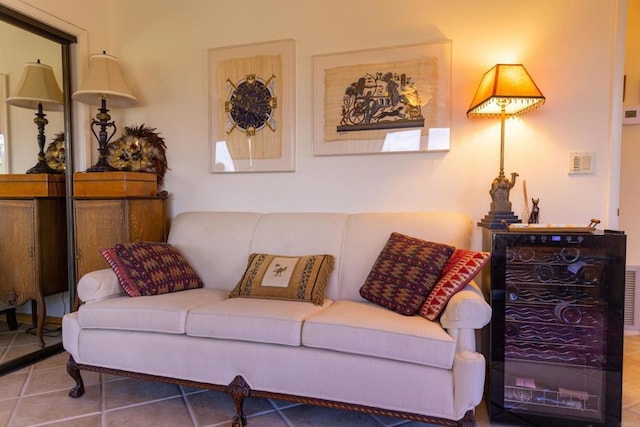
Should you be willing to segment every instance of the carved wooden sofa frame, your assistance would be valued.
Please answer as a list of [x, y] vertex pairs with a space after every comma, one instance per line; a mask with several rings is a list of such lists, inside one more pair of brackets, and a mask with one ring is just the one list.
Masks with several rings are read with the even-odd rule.
[[77, 384], [69, 392], [69, 396], [73, 398], [79, 398], [85, 394], [84, 384], [80, 370], [102, 373], [170, 384], [199, 388], [227, 393], [233, 399], [236, 409], [236, 413], [233, 418], [231, 427], [243, 427], [247, 425], [247, 418], [243, 411], [244, 399], [250, 397], [274, 399], [331, 408], [365, 413], [374, 415], [400, 418], [415, 421], [441, 425], [445, 426], [472, 427], [476, 426], [475, 416], [472, 411], [468, 411], [463, 418], [457, 421], [411, 413], [387, 410], [379, 408], [320, 399], [257, 390], [253, 390], [241, 375], [236, 376], [228, 385], [219, 385], [152, 375], [87, 365], [77, 364], [74, 358], [70, 356], [65, 369]]

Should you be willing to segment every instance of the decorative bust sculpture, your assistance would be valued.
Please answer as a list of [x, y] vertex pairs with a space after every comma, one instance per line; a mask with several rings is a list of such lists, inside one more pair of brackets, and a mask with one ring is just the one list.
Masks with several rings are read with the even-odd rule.
[[511, 211], [511, 204], [509, 200], [509, 193], [511, 188], [515, 185], [518, 174], [514, 172], [511, 175], [511, 180], [505, 177], [504, 173], [501, 171], [500, 175], [494, 179], [491, 186], [490, 193], [492, 200], [491, 207], [491, 211], [503, 212], [507, 212]]

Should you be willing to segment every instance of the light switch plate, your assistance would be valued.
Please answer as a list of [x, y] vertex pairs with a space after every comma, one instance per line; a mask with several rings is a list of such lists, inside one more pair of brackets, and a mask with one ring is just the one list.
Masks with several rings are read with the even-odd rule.
[[637, 106], [625, 107], [624, 108], [623, 122], [622, 120], [623, 125], [633, 125], [640, 124], [640, 105], [635, 105]]
[[593, 173], [593, 163], [594, 152], [569, 152], [569, 168], [568, 172], [570, 175], [579, 174], [589, 174]]

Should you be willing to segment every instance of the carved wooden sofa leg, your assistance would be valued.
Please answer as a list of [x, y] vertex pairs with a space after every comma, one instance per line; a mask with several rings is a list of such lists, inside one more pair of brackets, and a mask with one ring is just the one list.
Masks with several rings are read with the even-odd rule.
[[69, 396], [73, 398], [79, 398], [84, 394], [85, 390], [83, 381], [77, 364], [73, 357], [69, 355], [69, 359], [66, 366], [67, 373], [75, 380], [76, 384], [69, 392]]
[[236, 413], [233, 419], [232, 427], [244, 427], [247, 423], [246, 417], [243, 411], [243, 407], [244, 399], [250, 396], [251, 391], [250, 387], [242, 376], [238, 375], [234, 379], [226, 388], [225, 392], [233, 398], [236, 408]]

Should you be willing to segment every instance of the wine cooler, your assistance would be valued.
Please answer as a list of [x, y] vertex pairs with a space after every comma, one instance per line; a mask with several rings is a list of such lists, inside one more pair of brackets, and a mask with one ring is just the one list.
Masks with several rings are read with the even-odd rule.
[[544, 426], [618, 426], [621, 421], [623, 330], [626, 236], [620, 232], [571, 233], [511, 232], [505, 231], [492, 233], [492, 251], [490, 291], [493, 314], [490, 328], [489, 383], [489, 410], [491, 419], [521, 425]]

